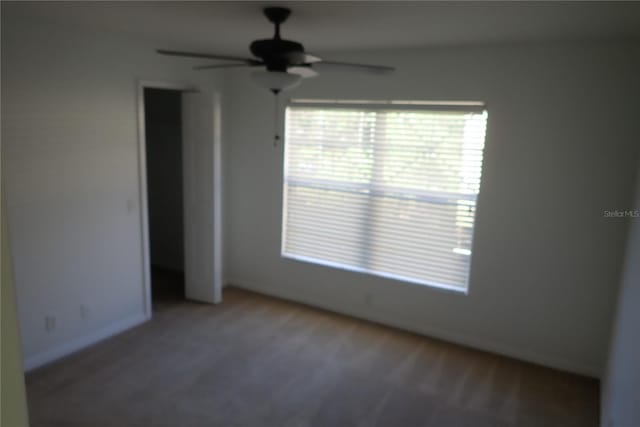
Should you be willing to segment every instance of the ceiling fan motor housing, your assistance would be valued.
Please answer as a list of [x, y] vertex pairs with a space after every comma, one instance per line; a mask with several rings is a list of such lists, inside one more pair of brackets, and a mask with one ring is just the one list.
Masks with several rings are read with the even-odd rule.
[[268, 70], [275, 71], [285, 71], [288, 66], [301, 64], [304, 60], [304, 48], [302, 44], [293, 41], [281, 39], [265, 39], [252, 42], [250, 46], [250, 50], [253, 55], [262, 59], [265, 63]]

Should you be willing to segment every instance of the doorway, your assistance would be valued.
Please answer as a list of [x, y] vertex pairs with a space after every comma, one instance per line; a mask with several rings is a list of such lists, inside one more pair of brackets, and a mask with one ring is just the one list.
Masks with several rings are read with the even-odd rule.
[[160, 309], [164, 304], [185, 298], [184, 237], [182, 109], [182, 92], [178, 90], [145, 87], [144, 92], [144, 106], [147, 200], [150, 256], [149, 260], [150, 270], [152, 306], [153, 310]]
[[[138, 114], [138, 145], [142, 272], [142, 280], [145, 318], [152, 318], [153, 299], [160, 297], [180, 298], [213, 304], [222, 303], [222, 224], [220, 94], [208, 88], [198, 88], [193, 86], [151, 81], [139, 81], [137, 86]], [[153, 134], [160, 134], [160, 154], [154, 155]], [[169, 205], [171, 212], [163, 212], [163, 206]], [[156, 280], [152, 292], [152, 269]], [[164, 221], [168, 218], [174, 219], [169, 225]]]

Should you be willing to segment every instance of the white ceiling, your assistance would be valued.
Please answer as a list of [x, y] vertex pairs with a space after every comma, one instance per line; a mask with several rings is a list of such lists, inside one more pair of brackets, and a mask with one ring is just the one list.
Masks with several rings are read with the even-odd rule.
[[2, 19], [30, 18], [70, 26], [84, 27], [102, 31], [126, 33], [158, 42], [158, 47], [187, 49], [248, 56], [248, 45], [253, 39], [271, 37], [272, 25], [261, 15], [261, 8], [271, 5], [288, 6], [294, 11], [283, 27], [283, 37], [303, 42], [308, 52], [314, 52], [403, 47], [593, 40], [640, 39], [640, 2], [341, 2], [185, 2], [10, 2], [2, 1]]

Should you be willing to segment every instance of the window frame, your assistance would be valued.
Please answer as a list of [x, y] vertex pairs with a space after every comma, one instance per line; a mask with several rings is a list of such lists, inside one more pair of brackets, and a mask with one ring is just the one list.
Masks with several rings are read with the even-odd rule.
[[[289, 100], [284, 106], [284, 124], [282, 186], [281, 241], [280, 254], [281, 258], [297, 261], [363, 274], [394, 280], [404, 283], [428, 287], [468, 295], [470, 288], [470, 281], [473, 262], [473, 249], [476, 231], [477, 209], [482, 187], [487, 136], [488, 120], [488, 110], [486, 102], [472, 101], [433, 101], [411, 100], [352, 100], [330, 99], [294, 99]], [[433, 193], [428, 196], [420, 196], [433, 200], [448, 200], [453, 199], [474, 201], [474, 211], [470, 245], [471, 249], [468, 261], [468, 267], [465, 282], [459, 285], [451, 285], [430, 280], [425, 280], [393, 273], [331, 261], [303, 255], [299, 255], [287, 252], [285, 246], [286, 241], [287, 207], [287, 187], [291, 181], [287, 180], [288, 158], [287, 111], [291, 107], [301, 107], [325, 109], [386, 110], [400, 110], [435, 111], [439, 112], [456, 111], [485, 114], [485, 131], [482, 144], [478, 190], [476, 194], [452, 193], [425, 190], [421, 193]], [[319, 189], [331, 191], [337, 187], [320, 187]], [[371, 194], [371, 182], [366, 186]], [[344, 187], [354, 185], [344, 182]]]

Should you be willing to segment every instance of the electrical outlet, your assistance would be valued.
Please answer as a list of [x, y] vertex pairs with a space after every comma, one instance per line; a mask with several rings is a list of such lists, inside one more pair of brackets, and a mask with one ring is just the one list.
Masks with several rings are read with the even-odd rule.
[[54, 316], [48, 315], [46, 316], [45, 317], [45, 328], [46, 332], [50, 333], [51, 332], [55, 329], [56, 325], [56, 319]]
[[372, 305], [372, 297], [371, 293], [367, 292], [366, 292], [364, 296], [364, 301], [366, 306], [371, 307]]
[[88, 306], [84, 304], [83, 303], [80, 307], [80, 315], [82, 319], [87, 320], [90, 316], [90, 310]]

